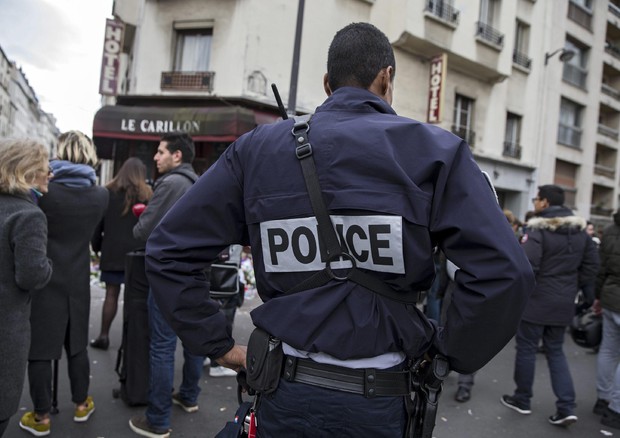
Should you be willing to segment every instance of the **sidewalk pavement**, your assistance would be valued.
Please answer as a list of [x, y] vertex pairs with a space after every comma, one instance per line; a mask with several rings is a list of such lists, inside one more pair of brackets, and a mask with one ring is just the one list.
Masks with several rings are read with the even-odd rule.
[[[577, 394], [577, 414], [579, 421], [567, 429], [550, 425], [546, 419], [555, 412], [554, 399], [551, 389], [547, 365], [543, 355], [538, 356], [531, 415], [521, 415], [501, 405], [499, 399], [504, 394], [511, 394], [514, 388], [512, 378], [515, 349], [512, 341], [489, 364], [477, 373], [470, 402], [458, 403], [453, 399], [457, 388], [457, 375], [452, 373], [445, 382], [434, 434], [436, 438], [471, 438], [478, 437], [527, 438], [588, 438], [610, 436], [620, 437], [620, 432], [601, 425], [598, 417], [591, 412], [596, 399], [596, 354], [576, 346], [567, 335], [565, 349], [571, 368]], [[96, 411], [88, 422], [79, 424], [72, 421], [74, 407], [71, 400], [64, 356], [60, 362], [58, 407], [60, 412], [52, 417], [52, 436], [67, 438], [120, 438], [136, 436], [128, 426], [129, 418], [144, 413], [145, 407], [129, 407], [120, 399], [113, 398], [112, 391], [120, 386], [115, 371], [117, 351], [121, 341], [122, 309], [122, 293], [118, 313], [112, 326], [109, 350], [104, 351], [88, 348], [91, 364], [91, 393], [96, 405]], [[201, 384], [202, 390], [198, 402], [201, 410], [190, 415], [173, 405], [171, 422], [173, 438], [211, 438], [223, 427], [226, 421], [231, 421], [237, 407], [236, 382], [234, 377], [210, 377], [206, 366]], [[261, 303], [258, 297], [248, 297], [237, 313], [234, 330], [235, 339], [241, 344], [245, 344], [252, 329], [249, 311]], [[5, 434], [5, 438], [26, 438], [32, 436], [18, 427], [19, 417], [32, 408], [26, 381], [18, 413], [13, 416]], [[105, 291], [98, 285], [92, 285], [90, 339], [95, 338], [99, 331], [102, 307]], [[182, 352], [179, 341], [175, 366], [175, 383], [177, 388], [181, 378]]]

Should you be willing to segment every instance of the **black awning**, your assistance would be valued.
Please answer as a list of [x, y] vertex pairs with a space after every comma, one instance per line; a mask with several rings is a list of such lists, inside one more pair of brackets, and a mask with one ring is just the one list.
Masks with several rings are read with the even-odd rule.
[[179, 130], [188, 132], [195, 141], [233, 141], [243, 134], [251, 130], [257, 125], [255, 111], [239, 106], [211, 107], [146, 107], [117, 105], [102, 107], [95, 115], [93, 126], [93, 137], [150, 140], [157, 141], [165, 133]]

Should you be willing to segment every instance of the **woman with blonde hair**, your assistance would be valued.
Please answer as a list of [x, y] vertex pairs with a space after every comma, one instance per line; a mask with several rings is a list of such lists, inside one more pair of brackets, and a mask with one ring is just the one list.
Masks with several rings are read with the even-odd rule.
[[31, 140], [1, 140], [0, 145], [0, 366], [1, 374], [0, 385], [0, 437], [4, 434], [10, 418], [17, 410], [23, 387], [31, 335], [30, 323], [31, 297], [40, 293], [39, 289], [45, 286], [51, 278], [52, 270], [51, 261], [46, 257], [47, 234], [47, 223], [44, 213], [36, 206], [38, 198], [48, 192], [48, 183], [51, 176], [48, 163], [48, 151], [43, 145]]
[[42, 292], [33, 296], [31, 320], [32, 337], [28, 366], [30, 393], [34, 406], [34, 411], [25, 413], [20, 422], [20, 427], [36, 436], [44, 436], [50, 433], [52, 361], [60, 359], [64, 345], [67, 359], [72, 400], [75, 404], [74, 421], [83, 423], [89, 419], [95, 407], [92, 397], [88, 396], [90, 368], [87, 350], [88, 340], [90, 304], [90, 240], [107, 207], [109, 194], [104, 187], [97, 186], [95, 170], [97, 155], [92, 141], [80, 131], [70, 131], [59, 135], [57, 158], [49, 163], [55, 176], [49, 186], [49, 192], [39, 203], [47, 219], [48, 225], [47, 253], [53, 263], [54, 268], [51, 280]]
[[152, 195], [152, 189], [146, 182], [146, 167], [140, 159], [133, 157], [125, 161], [118, 173], [106, 186], [110, 195], [110, 201], [103, 219], [95, 231], [91, 242], [93, 251], [101, 253], [100, 261], [101, 279], [106, 285], [106, 297], [103, 305], [100, 335], [89, 344], [94, 348], [107, 350], [109, 346], [109, 330], [117, 311], [120, 287], [125, 281], [124, 277], [125, 257], [127, 253], [142, 246], [141, 242], [133, 237], [133, 228], [139, 219], [132, 212], [132, 207], [138, 203], [147, 203]]

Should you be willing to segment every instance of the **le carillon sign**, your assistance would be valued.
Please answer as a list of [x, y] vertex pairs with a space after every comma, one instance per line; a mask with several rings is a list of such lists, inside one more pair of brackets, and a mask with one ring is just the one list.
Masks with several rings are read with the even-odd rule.
[[104, 106], [96, 113], [93, 126], [93, 136], [98, 137], [129, 139], [158, 140], [164, 133], [175, 131], [184, 131], [190, 134], [196, 141], [233, 141], [241, 135], [253, 129], [257, 124], [254, 111], [240, 106], [210, 107], [155, 107], [125, 106]]

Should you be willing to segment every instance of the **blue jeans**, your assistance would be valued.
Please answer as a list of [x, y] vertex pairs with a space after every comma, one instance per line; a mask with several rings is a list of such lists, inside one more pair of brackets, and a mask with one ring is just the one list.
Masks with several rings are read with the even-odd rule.
[[361, 395], [332, 390], [281, 379], [278, 388], [274, 393], [261, 396], [257, 414], [257, 438], [277, 437], [298, 438], [358, 437], [389, 438], [403, 436], [407, 419], [404, 397], [384, 397], [366, 398]]
[[597, 390], [598, 398], [610, 401], [609, 408], [616, 412], [620, 412], [620, 313], [614, 312], [603, 308], [603, 329], [601, 345], [598, 353], [597, 364], [598, 371], [597, 376]]
[[[177, 336], [165, 320], [153, 298], [150, 292], [147, 301], [149, 315], [150, 337], [150, 374], [148, 403], [146, 417], [150, 425], [158, 429], [170, 429], [170, 416], [172, 404], [171, 396], [173, 391], [175, 354], [177, 341]], [[183, 379], [179, 390], [180, 398], [191, 404], [195, 404], [200, 391], [198, 384], [202, 374], [204, 357], [194, 355], [184, 349]]]
[[513, 396], [519, 404], [528, 408], [530, 407], [530, 400], [533, 394], [532, 389], [534, 380], [536, 356], [540, 339], [542, 338], [551, 379], [552, 389], [557, 399], [556, 408], [558, 413], [564, 415], [572, 415], [576, 406], [575, 401], [575, 393], [572, 379], [566, 358], [563, 351], [563, 345], [566, 326], [549, 326], [530, 323], [521, 320], [516, 336], [517, 351], [515, 360], [514, 379], [517, 387]]

